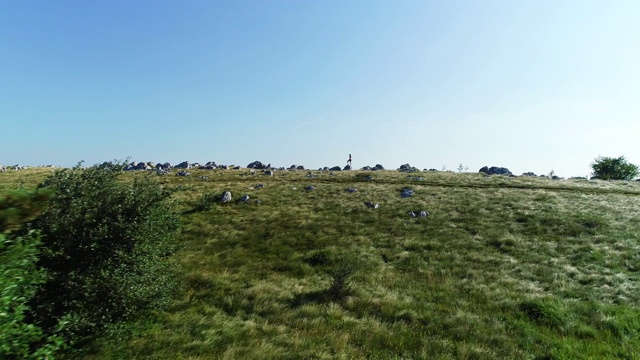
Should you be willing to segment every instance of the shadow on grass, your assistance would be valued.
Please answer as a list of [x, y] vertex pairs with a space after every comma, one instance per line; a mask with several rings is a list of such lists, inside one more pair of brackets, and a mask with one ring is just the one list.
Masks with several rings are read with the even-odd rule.
[[295, 308], [308, 304], [322, 304], [335, 303], [340, 304], [344, 302], [348, 296], [352, 295], [352, 291], [349, 289], [344, 289], [340, 290], [332, 288], [322, 290], [299, 294], [294, 297], [291, 302], [291, 306]]

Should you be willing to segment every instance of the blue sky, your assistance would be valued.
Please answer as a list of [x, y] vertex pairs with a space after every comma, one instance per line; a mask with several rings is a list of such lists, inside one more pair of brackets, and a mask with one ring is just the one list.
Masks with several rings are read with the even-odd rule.
[[213, 162], [244, 165], [256, 160], [279, 166], [302, 164], [310, 168], [345, 164], [350, 152], [357, 167], [379, 163], [390, 169], [407, 162], [420, 168], [455, 169], [461, 162], [473, 172], [485, 165], [505, 166], [516, 172], [556, 173], [562, 176], [586, 176], [595, 157], [625, 155], [632, 163], [640, 164], [640, 1], [467, 0], [463, 1], [196, 1], [10, 1], [0, 3], [0, 164], [72, 166], [82, 159], [88, 164], [117, 159], [163, 162]]

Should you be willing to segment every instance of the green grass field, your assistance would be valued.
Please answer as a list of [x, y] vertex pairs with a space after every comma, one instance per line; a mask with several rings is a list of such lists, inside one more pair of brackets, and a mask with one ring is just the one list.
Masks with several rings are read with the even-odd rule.
[[[156, 314], [121, 335], [104, 338], [87, 357], [93, 359], [254, 359], [258, 358], [489, 359], [639, 359], [640, 351], [640, 182], [629, 182], [519, 178], [450, 173], [357, 172], [278, 171], [271, 177], [245, 170], [190, 170], [192, 177], [163, 176], [142, 172], [123, 173], [123, 181], [150, 175], [161, 185], [175, 190], [173, 201], [182, 218], [181, 249], [177, 258], [184, 271], [184, 294], [169, 311]], [[18, 187], [32, 188], [52, 170], [35, 169], [0, 174], [0, 192]], [[225, 191], [231, 191], [235, 200], [224, 204], [210, 200]], [[426, 210], [431, 216], [411, 218], [407, 212]], [[404, 188], [414, 189], [415, 196], [405, 199], [399, 195]], [[251, 196], [248, 204], [235, 201], [244, 194]], [[381, 204], [376, 210], [364, 205], [367, 201]], [[353, 194], [344, 190], [349, 186], [359, 189]], [[315, 185], [316, 191], [305, 191], [307, 185]]]

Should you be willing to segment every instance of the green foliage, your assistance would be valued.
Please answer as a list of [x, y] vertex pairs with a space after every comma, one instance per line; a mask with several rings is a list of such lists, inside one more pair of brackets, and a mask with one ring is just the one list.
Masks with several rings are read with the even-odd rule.
[[327, 292], [327, 293], [331, 300], [335, 301], [339, 301], [343, 300], [353, 292], [349, 285], [349, 279], [358, 271], [363, 268], [364, 264], [356, 257], [347, 253], [341, 253], [330, 267], [328, 272], [331, 277], [331, 284]]
[[17, 190], [7, 193], [0, 201], [0, 233], [7, 233], [19, 229], [27, 222], [32, 220], [40, 214], [46, 206], [50, 194], [46, 191], [37, 191], [33, 192], [25, 190]]
[[26, 317], [29, 310], [28, 303], [35, 293], [37, 289], [45, 280], [45, 272], [40, 269], [36, 265], [39, 255], [40, 236], [36, 232], [31, 232], [22, 236], [14, 236], [11, 232], [24, 226], [24, 222], [29, 221], [36, 217], [46, 204], [47, 197], [44, 192], [10, 191], [0, 202], [0, 359], [22, 359], [51, 357], [63, 344], [60, 338], [54, 335], [48, 336], [37, 326], [27, 322]]
[[[167, 189], [182, 188], [171, 195], [177, 210], [182, 211], [182, 250], [175, 256], [184, 270], [185, 293], [170, 308], [156, 316], [121, 325], [129, 331], [115, 339], [113, 331], [97, 340], [93, 359], [347, 358], [410, 359], [640, 359], [640, 214], [640, 182], [552, 181], [546, 178], [505, 178], [443, 172], [424, 172], [419, 183], [395, 171], [318, 173], [313, 193], [302, 190], [310, 181], [305, 172], [278, 172], [268, 177], [246, 171], [193, 170], [191, 177], [153, 177]], [[213, 207], [208, 211], [192, 212], [193, 206], [204, 194], [217, 194], [223, 189], [260, 198], [261, 204]], [[139, 172], [126, 172], [119, 176], [120, 183], [129, 184], [147, 175]], [[409, 218], [407, 210], [425, 209], [432, 214], [426, 218]], [[417, 192], [413, 198], [400, 198], [398, 190], [410, 186]], [[356, 182], [359, 191], [350, 195], [343, 190]], [[381, 203], [377, 210], [365, 207], [366, 200]], [[376, 181], [366, 181], [357, 174], [374, 175]], [[207, 175], [212, 181], [197, 181], [198, 175]], [[34, 183], [28, 172], [23, 172], [27, 184]], [[263, 189], [252, 188], [259, 181], [265, 184]], [[0, 183], [11, 174], [0, 174]]]
[[206, 211], [210, 209], [221, 197], [221, 195], [219, 194], [209, 193], [205, 193], [199, 198], [195, 204], [193, 210], [192, 208], [191, 212], [197, 212]]
[[595, 159], [594, 163], [590, 164], [593, 170], [593, 176], [599, 179], [606, 180], [631, 180], [640, 174], [640, 168], [636, 165], [628, 162], [623, 155], [617, 158], [605, 157], [599, 157]]
[[26, 236], [11, 239], [0, 233], [0, 353], [0, 359], [30, 359], [51, 358], [55, 352], [63, 346], [62, 340], [54, 334], [47, 337], [40, 327], [27, 322], [26, 317], [29, 310], [28, 303], [35, 293], [39, 285], [45, 281], [45, 273], [37, 268], [39, 237], [36, 233], [31, 233]]
[[120, 182], [117, 178], [120, 173], [118, 164], [105, 164], [85, 169], [79, 167], [57, 171], [40, 186], [52, 193], [48, 208], [34, 222], [34, 227], [40, 230], [43, 236], [43, 251], [39, 263], [49, 274], [47, 281], [33, 299], [34, 321], [50, 331], [61, 321], [68, 322], [64, 332], [74, 346], [98, 334], [111, 324], [133, 319], [150, 310], [162, 309], [169, 303], [176, 288], [175, 267], [170, 258], [176, 249], [175, 235], [178, 228], [177, 217], [166, 202], [170, 193], [148, 179], [136, 179], [131, 183]]

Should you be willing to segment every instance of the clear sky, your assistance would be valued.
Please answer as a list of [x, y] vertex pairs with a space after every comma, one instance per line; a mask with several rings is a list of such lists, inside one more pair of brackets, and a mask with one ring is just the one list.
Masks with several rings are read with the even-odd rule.
[[640, 164], [640, 1], [473, 0], [455, 1], [357, 0], [323, 1], [202, 1], [198, 0], [164, 1], [95, 0], [53, 1], [0, 1], [0, 164], [72, 166], [82, 159], [89, 165], [115, 159], [177, 163], [183, 161], [246, 165], [256, 159], [277, 166], [304, 165], [308, 168], [344, 165], [351, 152], [355, 168], [379, 163], [390, 169], [405, 163], [421, 168], [454, 169], [461, 163], [474, 172], [484, 165], [509, 167], [513, 172], [555, 173], [561, 176], [586, 176], [595, 157], [625, 155], [632, 163]]

